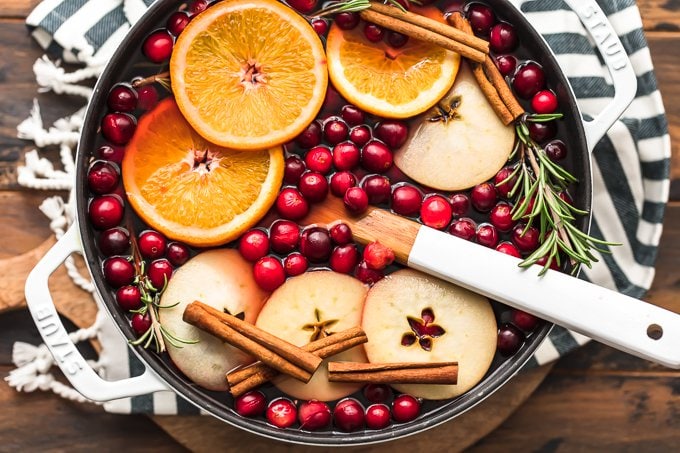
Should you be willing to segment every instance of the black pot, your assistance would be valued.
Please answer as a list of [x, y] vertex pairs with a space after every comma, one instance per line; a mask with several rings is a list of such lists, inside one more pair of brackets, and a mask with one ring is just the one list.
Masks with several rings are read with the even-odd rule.
[[[104, 281], [95, 233], [87, 219], [88, 198], [87, 173], [90, 162], [95, 159], [94, 152], [103, 141], [98, 131], [101, 119], [106, 113], [106, 98], [112, 86], [130, 74], [144, 74], [145, 68], [137, 63], [141, 43], [149, 32], [163, 25], [170, 14], [177, 10], [178, 2], [171, 0], [158, 0], [132, 29], [107, 66], [96, 86], [87, 113], [77, 154], [75, 195], [77, 223], [34, 270], [33, 277], [27, 284], [27, 297], [37, 325], [58, 362], [76, 389], [88, 397], [99, 401], [141, 394], [164, 389], [171, 389], [197, 407], [228, 423], [254, 433], [275, 439], [298, 443], [322, 445], [353, 445], [387, 441], [423, 431], [453, 418], [482, 401], [518, 372], [550, 331], [552, 324], [545, 322], [529, 337], [517, 354], [507, 359], [497, 358], [482, 381], [470, 391], [454, 399], [442, 401], [429, 401], [424, 404], [422, 414], [412, 422], [392, 425], [382, 430], [366, 430], [348, 434], [331, 431], [311, 432], [295, 429], [276, 429], [263, 420], [242, 418], [233, 411], [229, 395], [204, 390], [192, 383], [173, 366], [167, 356], [139, 347], [132, 348], [149, 370], [144, 375], [124, 381], [108, 382], [99, 379], [71, 344], [65, 341], [65, 330], [56, 323], [57, 317], [45, 284], [36, 280], [45, 279], [69, 253], [81, 247], [98, 292], [109, 314], [126, 339], [136, 338], [127, 319], [116, 303], [113, 293]], [[559, 134], [568, 144], [570, 151], [565, 167], [578, 177], [580, 182], [573, 194], [575, 205], [589, 212], [592, 198], [590, 150], [623, 110], [628, 102], [620, 98], [607, 117], [598, 118], [596, 123], [584, 126], [573, 93], [553, 54], [546, 43], [516, 7], [506, 0], [486, 0], [500, 17], [515, 25], [526, 56], [538, 61], [545, 69], [548, 85], [555, 89], [564, 118], [560, 121]], [[594, 1], [578, 1], [579, 14], [592, 29], [596, 24], [587, 22], [592, 17], [605, 18]], [[577, 220], [577, 226], [583, 231], [589, 231], [590, 216], [585, 216]], [[147, 68], [149, 76], [157, 68]], [[610, 56], [607, 63], [615, 64]], [[632, 99], [634, 91], [626, 95]]]

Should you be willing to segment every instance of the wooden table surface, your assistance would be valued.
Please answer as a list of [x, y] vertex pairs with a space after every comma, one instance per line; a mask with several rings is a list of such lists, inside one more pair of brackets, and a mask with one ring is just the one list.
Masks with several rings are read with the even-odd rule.
[[[469, 450], [474, 452], [513, 451], [677, 451], [680, 446], [680, 372], [645, 362], [596, 343], [591, 343], [558, 361], [534, 394], [500, 426]], [[23, 161], [23, 154], [33, 147], [16, 137], [16, 125], [28, 115], [34, 96], [41, 101], [46, 124], [72, 110], [78, 99], [59, 98], [49, 93], [37, 95], [31, 66], [43, 52], [28, 36], [23, 21], [39, 0], [5, 0], [0, 5], [0, 169], [0, 261], [31, 251], [50, 235], [46, 220], [36, 208], [49, 193], [24, 190], [16, 182], [17, 168]], [[47, 393], [17, 394], [2, 381], [0, 385], [0, 450], [4, 451], [116, 449], [186, 451], [184, 447], [146, 416], [119, 416], [103, 413], [99, 408], [67, 402]], [[680, 2], [665, 0], [638, 0], [668, 117], [673, 145], [671, 200], [668, 206], [654, 285], [645, 299], [680, 313], [680, 111]], [[11, 368], [11, 342], [19, 336], [37, 342], [36, 334], [24, 328], [28, 316], [24, 310], [0, 315], [0, 375], [5, 376]], [[21, 294], [7, 294], [12, 268], [4, 267], [0, 279], [0, 303]]]

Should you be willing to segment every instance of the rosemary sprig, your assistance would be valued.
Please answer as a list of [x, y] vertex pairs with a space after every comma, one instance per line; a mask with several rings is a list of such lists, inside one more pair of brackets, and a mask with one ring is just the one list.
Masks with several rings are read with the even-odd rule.
[[578, 215], [587, 215], [588, 213], [575, 207], [560, 195], [565, 192], [570, 184], [577, 182], [577, 178], [562, 167], [551, 160], [544, 150], [531, 138], [527, 122], [546, 122], [561, 118], [562, 114], [548, 114], [544, 115], [526, 115], [515, 124], [517, 141], [510, 159], [517, 159], [513, 172], [501, 184], [505, 184], [516, 178], [516, 181], [508, 196], [514, 200], [513, 220], [526, 219], [525, 232], [537, 222], [541, 246], [519, 264], [527, 268], [546, 256], [546, 261], [539, 275], [543, 275], [553, 263], [561, 266], [562, 254], [567, 255], [574, 273], [580, 263], [590, 268], [592, 262], [597, 260], [591, 251], [596, 250], [602, 253], [610, 253], [605, 247], [619, 245], [598, 239], [580, 231], [573, 223]]
[[176, 336], [165, 328], [160, 322], [158, 315], [159, 309], [171, 308], [177, 305], [177, 303], [172, 305], [161, 305], [160, 300], [161, 296], [167, 285], [167, 278], [164, 282], [163, 287], [159, 289], [154, 287], [145, 272], [145, 264], [138, 247], [134, 234], [130, 234], [131, 240], [132, 258], [136, 276], [133, 283], [139, 288], [141, 295], [142, 307], [131, 312], [145, 315], [148, 313], [151, 319], [151, 325], [148, 330], [135, 340], [130, 340], [129, 343], [133, 345], [143, 345], [144, 348], [148, 348], [153, 344], [157, 353], [166, 351], [166, 342], [176, 348], [180, 348], [187, 344], [195, 344], [198, 340], [188, 340], [180, 338]]
[[[336, 14], [344, 12], [358, 12], [370, 8], [370, 0], [336, 0], [328, 3], [322, 8], [310, 16], [317, 18]], [[387, 0], [384, 2], [399, 8], [400, 9], [405, 12], [405, 8], [396, 0]]]

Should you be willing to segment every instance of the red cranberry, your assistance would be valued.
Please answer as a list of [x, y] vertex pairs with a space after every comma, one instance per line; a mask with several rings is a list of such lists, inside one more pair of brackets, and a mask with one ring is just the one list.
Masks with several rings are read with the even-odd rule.
[[503, 202], [498, 202], [492, 209], [489, 215], [490, 222], [496, 227], [499, 231], [504, 232], [510, 231], [515, 224], [516, 223], [513, 219], [512, 207], [507, 203]]
[[546, 122], [528, 122], [527, 125], [530, 133], [530, 137], [535, 141], [539, 143], [543, 143], [554, 138], [557, 133], [557, 127], [555, 121], [550, 121]]
[[432, 195], [427, 197], [426, 197], [421, 206], [420, 213], [420, 217], [423, 224], [432, 228], [439, 229], [443, 229], [450, 223], [452, 216], [452, 207], [443, 195]]
[[152, 285], [158, 290], [163, 289], [172, 276], [173, 268], [169, 261], [163, 258], [152, 261], [149, 266], [147, 272], [147, 276]]
[[141, 233], [138, 240], [138, 247], [143, 257], [149, 259], [157, 259], [164, 255], [166, 250], [166, 238], [161, 234], [152, 230], [148, 230]]
[[420, 414], [420, 402], [411, 395], [403, 394], [395, 398], [392, 405], [392, 415], [395, 421], [402, 423], [414, 420]]
[[[337, 111], [345, 102], [341, 96], [333, 86], [329, 84], [327, 88], [326, 92], [322, 106], [321, 111], [325, 113], [325, 116], [331, 115], [335, 115]], [[333, 116], [334, 120], [338, 118], [337, 116]]]
[[283, 261], [283, 265], [286, 276], [294, 276], [299, 275], [305, 272], [308, 268], [308, 261], [301, 253], [295, 252], [285, 257]]
[[497, 67], [499, 71], [504, 77], [512, 75], [514, 73], [517, 66], [517, 60], [514, 56], [510, 55], [502, 55], [495, 58], [495, 62]]
[[365, 125], [361, 125], [351, 128], [349, 135], [349, 139], [358, 146], [361, 147], [370, 141], [372, 137], [371, 131], [369, 127]]
[[296, 10], [301, 13], [306, 14], [310, 13], [315, 10], [317, 6], [318, 0], [287, 0], [286, 3], [290, 6]]
[[517, 258], [521, 258], [521, 255], [518, 249], [510, 242], [505, 241], [500, 243], [496, 246], [496, 250], [500, 252]]
[[267, 421], [276, 427], [283, 429], [291, 426], [297, 421], [297, 409], [294, 403], [290, 400], [286, 398], [279, 398], [270, 402], [266, 410], [265, 414]]
[[180, 35], [181, 33], [191, 20], [191, 16], [187, 12], [183, 11], [177, 11], [170, 15], [166, 23], [166, 26], [169, 32], [176, 37]]
[[508, 198], [510, 193], [515, 187], [517, 181], [517, 177], [512, 175], [514, 171], [513, 167], [508, 166], [503, 168], [498, 172], [494, 178], [494, 182], [495, 188], [497, 192], [500, 196], [504, 198]]
[[319, 18], [312, 20], [311, 24], [316, 33], [320, 36], [324, 36], [328, 31], [329, 27], [328, 23], [325, 19]]
[[392, 153], [386, 145], [378, 141], [369, 141], [362, 149], [361, 154], [361, 165], [367, 170], [374, 173], [384, 173], [392, 167], [393, 161]]
[[116, 292], [116, 300], [118, 304], [123, 310], [127, 311], [136, 310], [142, 306], [141, 296], [141, 292], [137, 286], [127, 285], [119, 288]]
[[362, 183], [362, 188], [366, 191], [370, 204], [380, 204], [386, 202], [390, 199], [391, 191], [391, 187], [389, 179], [385, 176], [381, 175], [373, 175], [366, 177]]
[[560, 140], [554, 140], [545, 145], [544, 150], [549, 158], [554, 162], [558, 162], [566, 158], [567, 153], [567, 149], [565, 144]]
[[358, 13], [350, 12], [343, 12], [335, 15], [334, 19], [339, 28], [346, 30], [350, 30], [354, 28], [359, 24], [360, 20]]
[[361, 261], [357, 267], [355, 271], [355, 277], [363, 283], [371, 285], [381, 280], [385, 276], [383, 272], [379, 270], [371, 269], [365, 261]]
[[353, 239], [351, 230], [349, 226], [345, 223], [337, 223], [330, 228], [330, 235], [332, 240], [334, 244], [339, 245], [345, 245], [350, 243]]
[[519, 328], [525, 331], [533, 331], [541, 320], [539, 318], [529, 313], [517, 309], [513, 309], [511, 313], [511, 320], [514, 325]]
[[532, 226], [532, 227], [527, 228], [525, 224], [517, 224], [512, 231], [512, 241], [518, 248], [521, 252], [533, 252], [539, 245], [539, 236], [540, 234], [538, 229]]
[[162, 63], [168, 60], [171, 56], [174, 43], [174, 40], [171, 34], [165, 29], [161, 29], [153, 32], [145, 39], [142, 45], [142, 50], [147, 59], [153, 63]]
[[98, 147], [97, 154], [98, 158], [109, 161], [113, 162], [119, 165], [121, 164], [125, 153], [125, 148], [123, 147], [107, 145], [106, 144]]
[[103, 262], [103, 273], [107, 283], [116, 288], [131, 284], [133, 282], [135, 275], [135, 270], [133, 265], [125, 257], [112, 257]]
[[375, 136], [385, 143], [391, 148], [395, 150], [401, 147], [405, 143], [408, 136], [408, 127], [405, 122], [396, 120], [384, 120], [375, 127]]
[[490, 248], [494, 248], [497, 246], [499, 239], [497, 229], [492, 225], [488, 223], [483, 223], [478, 226], [476, 232], [476, 238], [478, 243], [485, 246]]
[[473, 31], [476, 35], [485, 37], [489, 35], [491, 29], [496, 22], [496, 18], [492, 9], [486, 5], [479, 3], [471, 3], [467, 8], [467, 17]]
[[269, 252], [270, 242], [269, 238], [265, 232], [259, 229], [251, 229], [242, 235], [239, 241], [238, 249], [242, 257], [250, 262], [254, 262], [265, 256]]
[[189, 4], [188, 11], [192, 16], [199, 14], [207, 9], [210, 4], [211, 0], [194, 0]]
[[536, 93], [544, 88], [545, 84], [545, 76], [542, 68], [536, 63], [530, 62], [521, 66], [517, 71], [513, 80], [512, 84], [515, 91], [521, 98], [529, 99], [533, 97]]
[[240, 415], [244, 417], [256, 417], [264, 414], [267, 407], [265, 395], [262, 392], [253, 390], [244, 394], [234, 399], [234, 410]]
[[118, 225], [123, 218], [124, 208], [118, 197], [113, 195], [104, 195], [93, 199], [89, 204], [88, 211], [90, 221], [95, 228], [102, 230], [112, 228]]
[[184, 244], [177, 242], [172, 242], [168, 244], [166, 252], [166, 256], [169, 261], [173, 266], [177, 267], [182, 265], [187, 262], [190, 257], [190, 252], [188, 247]]
[[128, 143], [134, 134], [137, 125], [135, 117], [132, 116], [126, 113], [109, 113], [102, 118], [101, 127], [101, 132], [105, 139], [116, 145], [124, 145]]
[[294, 188], [284, 188], [279, 194], [276, 201], [276, 208], [280, 216], [285, 219], [296, 220], [300, 219], [307, 215], [309, 208], [308, 202], [306, 200], [298, 190]]
[[342, 107], [341, 114], [342, 119], [350, 126], [356, 126], [364, 122], [365, 118], [365, 113], [360, 109], [353, 105], [349, 104]]
[[386, 428], [390, 423], [390, 411], [388, 406], [384, 404], [373, 404], [366, 409], [365, 420], [366, 426], [367, 428], [376, 430]]
[[308, 171], [302, 175], [298, 186], [301, 194], [311, 203], [316, 203], [325, 199], [328, 193], [328, 182], [322, 174], [314, 171]]
[[454, 221], [451, 225], [449, 229], [449, 233], [453, 235], [461, 238], [467, 240], [472, 240], [476, 235], [477, 224], [473, 220], [469, 218], [461, 218]]
[[333, 417], [334, 423], [341, 431], [350, 432], [364, 428], [365, 420], [364, 408], [356, 399], [350, 398], [346, 398], [337, 403], [333, 411]]
[[333, 156], [329, 148], [322, 146], [316, 146], [308, 151], [305, 156], [305, 164], [308, 169], [325, 175], [330, 171], [333, 164]]
[[323, 402], [315, 400], [310, 400], [301, 404], [298, 411], [298, 419], [301, 429], [313, 431], [327, 427], [331, 421], [331, 412], [329, 406]]
[[107, 100], [107, 104], [110, 110], [117, 112], [130, 112], [134, 111], [137, 105], [137, 93], [132, 87], [126, 84], [118, 84], [113, 87], [109, 93]]
[[451, 195], [450, 202], [452, 209], [452, 214], [456, 216], [461, 216], [467, 214], [470, 208], [470, 199], [466, 194], [462, 193], [459, 193]]
[[282, 254], [286, 254], [296, 249], [299, 243], [300, 237], [300, 229], [297, 224], [289, 220], [277, 220], [271, 225], [269, 234], [270, 238], [269, 242], [272, 250], [276, 253]]
[[152, 85], [145, 85], [137, 89], [138, 101], [138, 106], [141, 110], [148, 111], [154, 108], [158, 102], [159, 98], [158, 92], [156, 88]]
[[362, 188], [358, 187], [350, 187], [345, 193], [343, 198], [343, 202], [346, 208], [350, 213], [355, 214], [360, 214], [366, 211], [368, 207], [368, 196]]
[[392, 398], [393, 394], [392, 389], [388, 385], [382, 384], [367, 384], [363, 389], [363, 394], [365, 398], [369, 401], [373, 403], [383, 403], [387, 401]]
[[532, 109], [539, 114], [547, 114], [552, 113], [556, 111], [558, 107], [558, 101], [556, 96], [554, 92], [550, 90], [541, 90], [534, 95], [531, 102]]
[[305, 163], [297, 156], [292, 155], [286, 158], [285, 164], [284, 179], [284, 183], [297, 185], [302, 175], [306, 169]]
[[524, 334], [516, 327], [511, 324], [506, 323], [501, 326], [498, 331], [497, 346], [498, 351], [504, 356], [510, 356], [515, 354], [521, 347], [524, 341]]
[[88, 170], [88, 174], [87, 176], [89, 189], [96, 194], [102, 194], [109, 193], [117, 187], [119, 180], [119, 174], [116, 168], [111, 164], [105, 161], [95, 161]]
[[333, 153], [332, 155], [333, 163], [336, 169], [341, 171], [346, 170], [350, 170], [356, 167], [359, 163], [361, 155], [358, 146], [349, 140], [338, 144], [333, 149]]
[[139, 313], [134, 314], [131, 319], [131, 326], [134, 331], [136, 335], [141, 336], [151, 328], [152, 322], [151, 318], [148, 312], [143, 315]]
[[347, 190], [352, 187], [356, 186], [356, 178], [352, 172], [346, 171], [341, 171], [333, 174], [331, 178], [330, 185], [330, 189], [332, 194], [338, 197], [343, 197]]
[[518, 46], [518, 39], [517, 34], [513, 26], [506, 22], [502, 22], [495, 25], [491, 30], [489, 44], [492, 51], [496, 53], [505, 53], [513, 51]]
[[348, 244], [341, 246], [336, 246], [332, 252], [329, 261], [330, 268], [335, 272], [348, 274], [352, 273], [359, 261], [359, 253], [355, 244]]
[[270, 256], [266, 256], [260, 259], [253, 265], [253, 277], [258, 286], [266, 291], [273, 291], [284, 283], [286, 277], [283, 266], [277, 258]]
[[382, 40], [385, 34], [385, 30], [381, 27], [373, 23], [367, 22], [364, 27], [364, 37], [371, 42], [378, 42]]
[[313, 121], [296, 138], [296, 142], [301, 148], [305, 149], [309, 149], [319, 145], [321, 142], [322, 136], [322, 132], [320, 124], [316, 121]]
[[300, 251], [310, 262], [317, 263], [327, 261], [331, 254], [332, 250], [332, 244], [328, 229], [321, 227], [311, 227], [305, 229], [302, 233], [300, 239]]
[[364, 261], [369, 268], [375, 270], [383, 270], [393, 262], [395, 258], [393, 250], [377, 241], [366, 244], [363, 253], [363, 257]]
[[390, 31], [387, 36], [387, 42], [391, 47], [396, 49], [404, 46], [408, 42], [409, 38], [408, 36], [394, 31]]
[[114, 227], [101, 233], [98, 243], [100, 251], [106, 256], [121, 255], [128, 251], [130, 244], [130, 239], [128, 231], [121, 227]]
[[412, 216], [419, 213], [423, 198], [421, 192], [413, 186], [409, 185], [403, 185], [398, 187], [397, 187], [392, 191], [391, 202], [391, 208], [395, 213], [406, 216]]
[[560, 191], [558, 195], [560, 199], [570, 206], [573, 206], [573, 199], [567, 191]]
[[471, 190], [471, 202], [474, 208], [482, 212], [489, 211], [495, 204], [497, 200], [497, 196], [495, 188], [492, 183], [485, 182], [477, 185]]
[[326, 140], [330, 145], [335, 145], [343, 141], [348, 138], [349, 129], [348, 125], [342, 119], [338, 117], [332, 117], [326, 121], [323, 126], [323, 133]]

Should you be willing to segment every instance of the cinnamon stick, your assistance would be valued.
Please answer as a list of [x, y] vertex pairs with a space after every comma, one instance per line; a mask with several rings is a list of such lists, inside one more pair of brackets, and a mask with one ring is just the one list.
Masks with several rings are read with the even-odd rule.
[[349, 362], [328, 362], [328, 378], [330, 382], [377, 383], [397, 384], [402, 383], [437, 384], [457, 384], [458, 362], [420, 363], [371, 363]]
[[[508, 125], [525, 113], [524, 110], [515, 97], [507, 83], [490, 56], [486, 55], [484, 61], [478, 62], [472, 64], [472, 71], [477, 81], [480, 88], [495, 112], [504, 125]], [[469, 23], [461, 14], [455, 13], [450, 15], [447, 19], [455, 28], [472, 36], [473, 32]]]
[[[323, 359], [353, 347], [367, 342], [367, 337], [364, 332], [360, 327], [353, 327], [307, 344], [302, 347], [303, 350], [313, 353]], [[226, 376], [232, 396], [236, 397], [268, 381], [280, 373], [262, 362], [256, 362], [256, 363], [229, 373]]]
[[[415, 39], [431, 43], [457, 53], [473, 61], [481, 63], [484, 61], [486, 54], [479, 50], [457, 41], [451, 38], [410, 22], [383, 14], [376, 11], [371, 8], [360, 11], [360, 17], [364, 20], [396, 32], [401, 33]], [[389, 6], [390, 9], [396, 9]]]
[[219, 311], [196, 300], [186, 307], [183, 317], [184, 321], [193, 325], [213, 335], [255, 357], [278, 371], [292, 376], [304, 382], [308, 382], [314, 372], [320, 365], [322, 361], [319, 357], [304, 350], [235, 317]]

